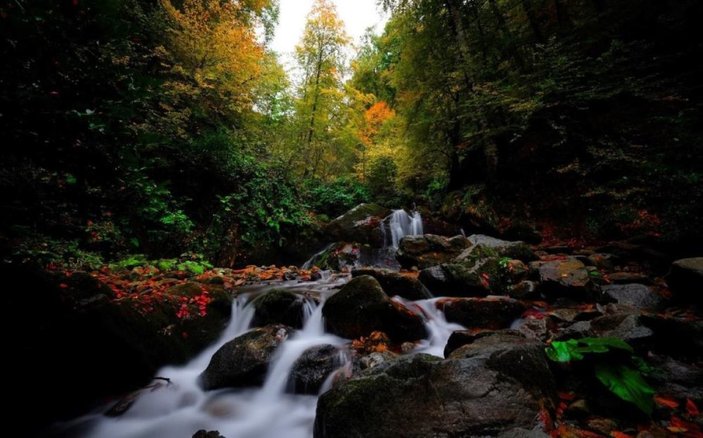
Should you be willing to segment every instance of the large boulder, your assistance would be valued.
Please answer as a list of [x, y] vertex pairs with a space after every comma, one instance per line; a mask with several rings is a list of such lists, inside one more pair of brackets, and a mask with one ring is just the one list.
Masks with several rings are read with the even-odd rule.
[[376, 204], [369, 203], [359, 205], [333, 220], [327, 225], [325, 232], [332, 237], [333, 240], [358, 242], [364, 244], [369, 244], [375, 247], [382, 247], [384, 244], [383, 232], [380, 227], [383, 219], [390, 214], [390, 210]]
[[422, 318], [388, 297], [377, 280], [370, 276], [360, 276], [354, 278], [339, 291], [325, 301], [322, 311], [327, 330], [339, 336], [352, 339], [370, 335], [373, 331], [380, 331], [386, 333], [393, 342], [412, 341], [425, 338], [427, 334]]
[[476, 328], [497, 329], [506, 328], [526, 310], [526, 306], [521, 302], [507, 297], [493, 297], [484, 298], [449, 298], [436, 301], [436, 307], [444, 312], [445, 317], [448, 322], [454, 322], [462, 325], [468, 328]]
[[406, 236], [400, 241], [398, 250], [395, 257], [403, 268], [410, 268], [415, 267], [422, 269], [449, 262], [455, 258], [465, 250], [471, 246], [471, 244], [468, 239], [462, 236], [455, 236], [450, 238], [429, 234], [414, 236]]
[[667, 283], [677, 300], [687, 302], [691, 302], [699, 304], [703, 303], [703, 257], [696, 257], [677, 260], [672, 263], [670, 271], [666, 278]]
[[497, 256], [520, 260], [524, 262], [528, 262], [538, 260], [538, 258], [529, 245], [522, 241], [508, 241], [495, 238], [490, 236], [479, 234], [475, 234], [468, 237], [469, 243], [470, 241], [473, 247], [480, 247], [489, 249], [495, 252]]
[[572, 257], [549, 261], [539, 261], [530, 263], [530, 268], [536, 278], [541, 282], [540, 289], [549, 299], [554, 299], [562, 297], [576, 301], [591, 301], [595, 298], [594, 287], [588, 271], [583, 263], [577, 259]]
[[418, 300], [431, 298], [432, 294], [416, 277], [402, 274], [398, 272], [387, 269], [377, 268], [362, 268], [352, 270], [352, 276], [356, 277], [364, 275], [368, 275], [374, 277], [379, 283], [387, 295], [393, 296], [397, 295], [410, 300]]
[[303, 311], [304, 303], [301, 297], [289, 291], [280, 289], [275, 289], [255, 297], [250, 305], [254, 305], [255, 313], [251, 325], [254, 327], [261, 327], [273, 324], [281, 324], [300, 329], [303, 325]]
[[278, 346], [292, 333], [293, 329], [284, 325], [278, 324], [254, 329], [224, 344], [212, 357], [207, 367], [200, 376], [200, 382], [203, 389], [210, 390], [228, 387], [238, 387], [257, 386], [263, 384], [268, 368], [269, 363]]
[[329, 375], [342, 365], [339, 350], [335, 346], [327, 344], [309, 348], [297, 359], [293, 365], [289, 378], [289, 390], [298, 394], [317, 394]]
[[323, 394], [318, 402], [314, 431], [315, 438], [346, 436], [383, 437], [394, 436], [415, 437], [438, 436], [493, 436], [518, 427], [531, 429], [535, 426], [541, 406], [552, 406], [553, 380], [545, 358], [543, 344], [518, 337], [489, 337], [477, 349], [460, 353], [465, 347], [455, 351], [448, 361], [422, 354], [401, 357], [374, 367]]

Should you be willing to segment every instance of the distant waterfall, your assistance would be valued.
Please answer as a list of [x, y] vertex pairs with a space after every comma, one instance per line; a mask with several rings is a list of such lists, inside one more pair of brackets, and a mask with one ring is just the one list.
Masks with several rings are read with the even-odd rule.
[[390, 232], [391, 241], [390, 244], [392, 248], [397, 249], [400, 241], [404, 236], [411, 235], [423, 235], [423, 225], [421, 216], [418, 211], [413, 211], [410, 215], [403, 209], [398, 209], [393, 211], [388, 220], [388, 225]]

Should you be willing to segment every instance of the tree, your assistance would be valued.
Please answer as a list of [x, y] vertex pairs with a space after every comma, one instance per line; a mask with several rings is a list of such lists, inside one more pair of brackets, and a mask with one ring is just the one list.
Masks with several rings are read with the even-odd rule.
[[345, 59], [344, 52], [349, 42], [349, 37], [345, 34], [343, 23], [337, 15], [334, 5], [328, 0], [316, 0], [308, 16], [303, 36], [296, 50], [296, 57], [302, 77], [298, 89], [298, 97], [295, 104], [296, 120], [298, 133], [296, 146], [289, 161], [297, 163], [304, 177], [319, 177], [322, 172], [321, 166], [327, 154], [339, 155], [346, 152], [340, 142], [339, 133], [344, 124], [345, 106], [342, 80], [345, 67]]

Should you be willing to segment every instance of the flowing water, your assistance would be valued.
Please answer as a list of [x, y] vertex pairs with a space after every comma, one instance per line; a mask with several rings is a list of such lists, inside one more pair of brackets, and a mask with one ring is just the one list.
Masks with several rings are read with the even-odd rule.
[[402, 238], [409, 235], [423, 235], [423, 225], [421, 216], [418, 211], [413, 211], [410, 215], [403, 209], [398, 209], [393, 211], [387, 219], [390, 232], [390, 246], [395, 249], [397, 249]]
[[[340, 348], [340, 363], [347, 368], [349, 355], [343, 352], [349, 341], [325, 332], [322, 311], [323, 302], [348, 280], [348, 276], [331, 274], [316, 282], [299, 283], [293, 281], [264, 286], [244, 288], [234, 302], [231, 321], [218, 341], [184, 366], [170, 366], [159, 370], [158, 376], [170, 379], [169, 384], [163, 384], [153, 390], [145, 389], [131, 408], [122, 416], [114, 418], [103, 415], [105, 409], [61, 426], [61, 435], [108, 438], [126, 437], [145, 438], [188, 438], [201, 429], [218, 431], [227, 438], [308, 438], [312, 436], [315, 412], [318, 395], [295, 395], [287, 392], [288, 378], [294, 363], [307, 348], [330, 343]], [[223, 344], [248, 330], [254, 314], [253, 306], [248, 305], [252, 297], [275, 287], [287, 289], [299, 293], [304, 300], [304, 326], [283, 342], [274, 355], [262, 388], [217, 390], [205, 392], [198, 386], [198, 376], [207, 366], [211, 357]], [[443, 314], [435, 305], [436, 299], [409, 301], [393, 297], [424, 318], [429, 337], [418, 344], [414, 352], [424, 352], [442, 357], [444, 348], [451, 333], [464, 327], [447, 322]], [[332, 380], [330, 375], [320, 392], [329, 390]], [[319, 296], [319, 302], [310, 298], [313, 294]], [[412, 219], [408, 225], [412, 230]]]

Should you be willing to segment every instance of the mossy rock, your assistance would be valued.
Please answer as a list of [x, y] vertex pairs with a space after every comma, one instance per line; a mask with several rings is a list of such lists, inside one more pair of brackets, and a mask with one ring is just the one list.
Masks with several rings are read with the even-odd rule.
[[294, 293], [287, 290], [277, 289], [273, 289], [254, 298], [251, 303], [255, 309], [255, 313], [252, 322], [252, 326], [257, 327], [261, 327], [273, 324], [282, 324], [300, 329], [303, 325], [303, 311], [304, 303], [303, 299]]

